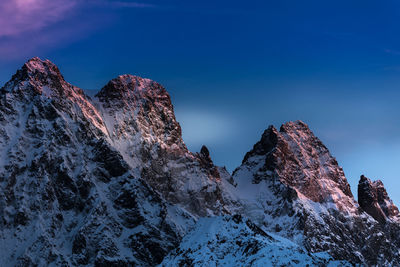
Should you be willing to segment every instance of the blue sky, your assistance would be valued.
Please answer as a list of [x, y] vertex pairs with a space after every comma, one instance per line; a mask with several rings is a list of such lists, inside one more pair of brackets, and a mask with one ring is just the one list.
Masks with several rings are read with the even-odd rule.
[[395, 1], [174, 1], [165, 0], [136, 2], [132, 1], [82, 0], [8, 0], [0, 2], [0, 84], [5, 83], [23, 62], [34, 56], [50, 59], [58, 65], [68, 81], [85, 89], [99, 89], [109, 80], [120, 74], [129, 73], [147, 77], [162, 83], [171, 94], [178, 119], [181, 123], [185, 140], [191, 150], [198, 151], [203, 143], [208, 146], [215, 162], [232, 170], [239, 165], [244, 155], [260, 137], [264, 129], [273, 124], [277, 127], [286, 121], [300, 119], [308, 123], [317, 136], [325, 143], [342, 166], [355, 194], [359, 177], [362, 173], [373, 179], [382, 179], [394, 202], [400, 205], [400, 195], [396, 189], [400, 187], [399, 171], [400, 155], [400, 91], [400, 3]]

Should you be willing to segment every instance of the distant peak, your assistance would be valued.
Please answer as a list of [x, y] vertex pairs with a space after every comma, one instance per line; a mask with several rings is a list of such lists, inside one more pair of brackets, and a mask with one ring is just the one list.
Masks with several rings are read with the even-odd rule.
[[294, 139], [299, 139], [301, 135], [301, 137], [306, 138], [312, 140], [317, 139], [312, 132], [307, 124], [300, 120], [290, 121], [282, 124], [279, 131], [271, 124], [263, 133], [260, 141], [254, 145], [253, 150], [249, 152], [251, 153], [246, 155], [244, 161], [246, 161], [248, 157], [252, 154], [264, 155], [270, 152], [275, 147], [278, 145], [279, 140], [284, 140], [282, 133], [286, 133], [292, 135]]
[[264, 131], [271, 132], [278, 132], [278, 131], [275, 127], [274, 125], [269, 125], [267, 129]]
[[29, 81], [36, 89], [46, 85], [52, 87], [61, 87], [61, 84], [65, 83], [64, 77], [62, 75], [58, 67], [53, 63], [49, 60], [43, 60], [38, 57], [34, 57], [26, 62], [18, 72], [14, 75], [12, 79], [14, 82], [18, 82]]
[[308, 125], [302, 121], [301, 120], [297, 120], [295, 121], [291, 121], [284, 124], [280, 127], [280, 132], [287, 132], [287, 133], [295, 131], [311, 132], [311, 131]]
[[126, 75], [121, 75], [113, 79], [104, 86], [101, 90], [96, 96], [100, 98], [105, 101], [120, 99], [145, 98], [154, 98], [167, 97], [169, 100], [169, 96], [163, 86], [156, 82], [152, 80], [129, 74], [124, 74]]
[[42, 59], [38, 57], [34, 57], [30, 59], [24, 64], [28, 65], [32, 63], [39, 63], [41, 64], [45, 62], [45, 61], [49, 61], [50, 63], [50, 61], [46, 59], [47, 60], [42, 60]]
[[50, 98], [64, 99], [65, 97], [72, 98], [77, 97], [81, 98], [84, 94], [82, 90], [66, 82], [58, 67], [54, 63], [49, 60], [43, 60], [38, 57], [34, 57], [27, 61], [13, 76], [11, 80], [7, 82], [2, 89], [9, 92], [18, 92], [28, 96], [40, 94]]
[[[276, 179], [277, 176], [281, 182], [294, 188], [303, 195], [312, 201], [321, 203], [326, 202], [334, 202], [339, 209], [344, 210], [354, 210], [354, 200], [348, 183], [343, 171], [338, 164], [335, 158], [330, 154], [328, 149], [323, 144], [312, 132], [304, 122], [299, 120], [285, 123], [281, 126], [279, 132], [274, 126], [270, 126], [264, 132], [261, 138], [245, 156], [242, 163], [247, 166], [254, 166], [255, 162], [263, 162], [262, 169], [254, 175], [253, 183], [258, 183], [262, 180]], [[341, 202], [335, 198], [338, 193], [343, 200]]]
[[117, 77], [111, 80], [110, 83], [112, 83], [116, 85], [126, 87], [124, 88], [131, 89], [137, 87], [146, 87], [146, 85], [150, 85], [157, 82], [155, 82], [149, 79], [140, 77], [135, 75], [127, 74], [123, 74], [125, 75], [120, 75]]
[[112, 80], [113, 81], [118, 81], [123, 82], [127, 84], [136, 83], [142, 83], [148, 82], [146, 83], [153, 82], [152, 80], [145, 78], [143, 78], [139, 76], [128, 74], [122, 74], [124, 75], [120, 75]]
[[23, 67], [30, 75], [39, 73], [44, 74], [50, 74], [58, 76], [62, 76], [57, 66], [49, 60], [43, 60], [38, 57], [34, 57], [26, 62]]

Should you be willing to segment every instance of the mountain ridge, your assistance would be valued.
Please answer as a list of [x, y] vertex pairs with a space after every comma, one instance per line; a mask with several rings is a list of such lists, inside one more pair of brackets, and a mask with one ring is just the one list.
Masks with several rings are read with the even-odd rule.
[[[153, 266], [159, 264], [170, 266], [173, 262], [189, 266], [196, 263], [197, 255], [207, 254], [210, 258], [229, 256], [248, 264], [247, 260], [254, 259], [253, 263], [285, 261], [284, 257], [276, 261], [261, 251], [274, 251], [274, 245], [286, 251], [299, 250], [290, 264], [294, 265], [306, 262], [318, 265], [344, 266], [349, 264], [386, 265], [400, 265], [400, 227], [397, 219], [398, 211], [379, 182], [360, 183], [365, 201], [360, 205], [355, 199], [342, 169], [326, 147], [302, 121], [289, 122], [282, 125], [279, 131], [272, 126], [265, 130], [261, 138], [245, 156], [242, 163], [231, 175], [225, 169], [214, 164], [207, 147], [203, 146], [199, 153], [190, 152], [183, 141], [181, 128], [175, 117], [171, 99], [164, 87], [156, 82], [131, 75], [121, 75], [111, 80], [94, 97], [88, 97], [82, 89], [67, 83], [56, 65], [49, 61], [33, 57], [0, 90], [0, 210], [2, 217], [0, 224], [0, 237], [4, 253], [0, 265], [39, 266]], [[205, 225], [216, 228], [209, 239], [200, 243], [194, 238]], [[225, 236], [227, 250], [220, 250], [213, 236]], [[228, 235], [236, 236], [250, 247], [245, 249]]]

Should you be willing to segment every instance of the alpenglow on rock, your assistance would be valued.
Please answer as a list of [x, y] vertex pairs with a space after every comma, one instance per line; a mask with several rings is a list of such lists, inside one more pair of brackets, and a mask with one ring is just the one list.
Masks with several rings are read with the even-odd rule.
[[343, 171], [328, 150], [303, 121], [285, 123], [279, 131], [270, 126], [232, 175], [213, 163], [209, 149], [204, 145], [198, 153], [190, 152], [182, 139], [181, 128], [175, 117], [170, 97], [164, 87], [154, 81], [131, 75], [121, 75], [107, 83], [94, 97], [87, 96], [83, 90], [66, 82], [59, 69], [50, 61], [33, 57], [0, 90], [0, 266], [157, 266], [201, 266], [208, 263], [220, 266], [236, 264], [249, 266], [284, 265], [348, 266], [352, 264], [387, 266], [399, 265], [400, 234], [397, 209], [391, 201], [381, 183], [364, 180], [359, 185], [360, 206], [354, 199]]

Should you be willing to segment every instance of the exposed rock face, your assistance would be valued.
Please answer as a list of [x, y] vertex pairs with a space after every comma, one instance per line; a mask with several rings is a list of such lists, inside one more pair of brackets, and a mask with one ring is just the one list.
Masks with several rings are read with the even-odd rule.
[[257, 183], [262, 180], [275, 177], [284, 184], [296, 190], [296, 192], [315, 202], [324, 203], [332, 203], [336, 205], [338, 209], [345, 210], [355, 205], [349, 185], [344, 175], [342, 168], [338, 166], [336, 159], [331, 156], [328, 150], [323, 144], [310, 130], [307, 125], [300, 121], [295, 122], [290, 122], [282, 125], [279, 132], [271, 125], [263, 134], [261, 139], [254, 147], [251, 151], [247, 153], [244, 159], [244, 163], [250, 158], [257, 156], [265, 156], [265, 169], [255, 175], [254, 180]]
[[98, 106], [104, 119], [111, 143], [121, 154], [128, 164], [144, 179], [170, 202], [181, 205], [197, 216], [204, 216], [210, 214], [220, 214], [224, 207], [224, 200], [221, 194], [221, 184], [219, 171], [214, 166], [210, 157], [205, 165], [204, 159], [188, 151], [182, 139], [181, 128], [175, 117], [169, 94], [161, 85], [153, 81], [130, 75], [122, 75], [108, 83], [95, 97]]
[[373, 182], [369, 179], [362, 174], [358, 186], [358, 201], [361, 207], [376, 220], [381, 223], [386, 223], [387, 220], [390, 220], [398, 222], [400, 221], [399, 212], [398, 208], [394, 204], [392, 200], [390, 199], [382, 182], [383, 181], [378, 180]]
[[270, 231], [274, 231], [298, 243], [306, 246], [312, 252], [327, 251], [336, 259], [345, 259], [355, 263], [362, 263], [368, 265], [375, 265], [400, 264], [400, 257], [398, 251], [398, 237], [394, 236], [390, 232], [395, 230], [386, 231], [367, 214], [363, 212], [353, 197], [343, 171], [320, 140], [312, 133], [306, 124], [300, 121], [285, 123], [278, 132], [272, 125], [265, 131], [261, 139], [245, 157], [241, 166], [235, 170], [233, 177], [238, 184], [236, 193], [243, 208], [240, 212], [245, 214], [250, 218]]

